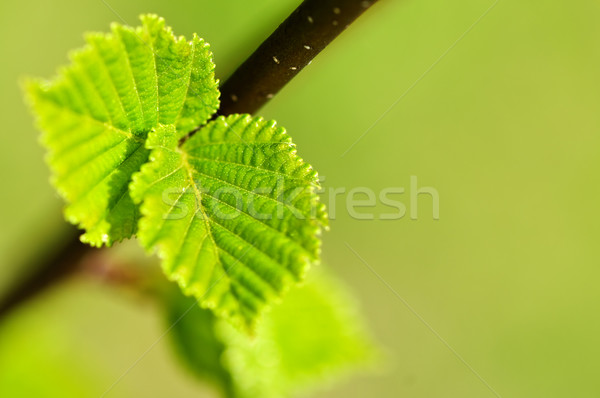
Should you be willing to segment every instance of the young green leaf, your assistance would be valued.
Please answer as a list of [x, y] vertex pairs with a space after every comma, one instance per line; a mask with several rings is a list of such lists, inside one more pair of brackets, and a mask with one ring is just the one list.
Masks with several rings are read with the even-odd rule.
[[144, 143], [149, 132], [160, 124], [173, 126], [180, 138], [207, 120], [218, 108], [218, 91], [211, 54], [207, 44], [196, 36], [188, 43], [183, 37], [175, 38], [170, 29], [165, 27], [163, 18], [151, 15], [141, 17], [142, 25], [136, 29], [113, 24], [112, 34], [92, 34], [87, 37], [87, 44], [82, 50], [72, 53], [72, 65], [61, 70], [58, 77], [52, 82], [31, 82], [28, 86], [28, 94], [42, 131], [55, 186], [68, 203], [64, 213], [67, 219], [86, 231], [81, 240], [95, 246], [109, 245], [135, 233], [139, 214], [128, 193], [131, 176], [149, 157]]
[[166, 290], [164, 300], [167, 325], [170, 331], [169, 338], [178, 357], [191, 373], [200, 379], [208, 382], [218, 389], [224, 398], [236, 398], [232, 378], [228, 369], [223, 366], [222, 356], [226, 348], [224, 343], [215, 332], [215, 327], [217, 319], [211, 311], [200, 308], [197, 304], [195, 298], [183, 296], [177, 287]]
[[210, 312], [197, 307], [193, 299], [183, 297], [179, 292], [167, 291], [165, 305], [171, 340], [182, 363], [199, 378], [210, 382], [221, 390], [224, 396], [232, 398], [280, 398], [289, 397], [326, 383], [349, 371], [375, 363], [378, 358], [378, 350], [367, 332], [364, 321], [355, 302], [347, 290], [332, 276], [322, 272], [311, 273], [304, 285], [291, 290], [285, 300], [266, 314], [257, 328], [256, 336], [252, 337], [239, 331], [228, 323], [218, 319]]
[[374, 364], [378, 358], [378, 350], [369, 335], [357, 306], [349, 292], [334, 277], [322, 272], [311, 273], [305, 285], [293, 289], [282, 303], [266, 313], [257, 329], [256, 338], [249, 337], [224, 322], [217, 323], [217, 334], [225, 344], [223, 362], [233, 381], [237, 398], [280, 398], [294, 396], [309, 389], [313, 389], [358, 368]]
[[232, 115], [226, 118], [221, 117], [202, 128], [182, 145], [178, 146], [178, 134], [172, 126], [160, 126], [148, 136], [147, 147], [152, 150], [149, 162], [134, 176], [130, 189], [135, 203], [142, 203], [138, 237], [148, 250], [157, 249], [165, 272], [169, 278], [178, 282], [185, 294], [195, 296], [203, 307], [210, 308], [233, 321], [250, 327], [263, 307], [278, 297], [293, 283], [302, 279], [309, 264], [318, 260], [320, 243], [319, 232], [326, 219], [323, 205], [319, 203], [317, 192], [318, 180], [316, 172], [298, 156], [289, 136], [273, 122], [244, 115]]

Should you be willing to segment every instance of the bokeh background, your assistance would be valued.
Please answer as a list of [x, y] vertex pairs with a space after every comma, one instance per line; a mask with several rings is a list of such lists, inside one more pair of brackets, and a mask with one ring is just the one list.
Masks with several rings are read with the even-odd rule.
[[[432, 220], [430, 199], [420, 198], [419, 220], [354, 220], [344, 209], [345, 195], [338, 196], [336, 217], [325, 237], [323, 260], [358, 296], [375, 339], [386, 349], [387, 363], [381, 371], [362, 373], [313, 395], [332, 397], [494, 397], [494, 393], [421, 321], [425, 320], [501, 397], [600, 397], [600, 244], [600, 3], [592, 0], [547, 2], [502, 0], [446, 54], [448, 50], [492, 4], [494, 0], [382, 0], [325, 51], [259, 113], [278, 120], [292, 134], [302, 156], [325, 176], [324, 188], [408, 187], [411, 174], [440, 193], [440, 220]], [[62, 203], [48, 184], [48, 173], [30, 114], [24, 105], [18, 81], [26, 76], [53, 76], [58, 66], [67, 63], [67, 51], [83, 45], [82, 32], [107, 30], [110, 22], [124, 20], [136, 26], [139, 13], [154, 12], [164, 16], [177, 34], [197, 33], [211, 43], [219, 77], [224, 80], [301, 1], [297, 0], [110, 1], [33, 0], [0, 2], [0, 95], [3, 130], [0, 134], [0, 294], [5, 292], [63, 238]], [[117, 293], [103, 284], [78, 279], [63, 283], [0, 322], [0, 396], [99, 397], [166, 329], [157, 309]], [[209, 391], [178, 366], [165, 339], [152, 349], [107, 396], [113, 397], [211, 396]], [[346, 246], [350, 245], [419, 315], [407, 308]], [[345, 156], [341, 156], [405, 91], [410, 90]], [[378, 205], [376, 215], [390, 210]]]

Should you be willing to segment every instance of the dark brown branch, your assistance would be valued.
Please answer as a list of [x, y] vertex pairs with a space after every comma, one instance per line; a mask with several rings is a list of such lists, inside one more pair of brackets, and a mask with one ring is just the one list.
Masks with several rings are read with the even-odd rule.
[[[277, 92], [297, 75], [319, 53], [356, 19], [377, 0], [305, 0], [233, 74], [221, 87], [222, 102], [218, 114], [225, 115], [233, 113], [254, 113], [273, 97]], [[78, 238], [79, 232], [73, 229], [66, 243], [48, 256], [36, 267], [31, 267], [33, 273], [19, 283], [3, 300], [0, 305], [0, 319], [15, 308], [76, 271], [86, 252], [93, 249], [81, 243]]]
[[85, 254], [92, 249], [79, 241], [79, 236], [80, 232], [74, 228], [71, 228], [68, 233], [63, 245], [59, 245], [48, 252], [42, 263], [25, 267], [30, 273], [17, 283], [16, 287], [9, 292], [7, 296], [3, 297], [0, 307], [0, 320], [12, 310], [49, 287], [62, 280], [67, 276], [73, 274], [78, 268]]
[[223, 115], [234, 113], [255, 113], [301, 71], [305, 66], [357, 18], [378, 0], [365, 1], [357, 0], [305, 0], [258, 48], [233, 74], [221, 87], [221, 106], [218, 114]]

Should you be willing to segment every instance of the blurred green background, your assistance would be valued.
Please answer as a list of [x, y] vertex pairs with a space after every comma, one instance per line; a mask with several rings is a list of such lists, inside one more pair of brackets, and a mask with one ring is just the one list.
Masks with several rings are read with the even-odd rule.
[[[420, 184], [435, 187], [440, 195], [440, 220], [431, 220], [431, 199], [420, 197], [419, 220], [354, 220], [344, 209], [345, 195], [337, 196], [336, 217], [325, 237], [323, 260], [356, 292], [376, 338], [385, 348], [388, 359], [385, 370], [362, 374], [313, 394], [330, 397], [493, 397], [494, 393], [441, 342], [348, 248], [346, 243], [359, 253], [470, 366], [503, 397], [600, 397], [600, 288], [600, 207], [600, 3], [592, 0], [547, 2], [503, 0], [423, 77], [419, 79], [491, 5], [494, 1], [382, 0], [325, 51], [259, 113], [278, 120], [294, 138], [303, 157], [325, 176], [324, 188], [409, 187], [410, 176], [417, 176]], [[61, 203], [51, 188], [32, 118], [23, 103], [18, 81], [25, 76], [52, 77], [58, 66], [67, 63], [67, 51], [81, 46], [83, 31], [106, 31], [112, 20], [137, 25], [137, 14], [155, 11], [180, 35], [197, 33], [211, 43], [219, 77], [224, 80], [301, 1], [281, 0], [110, 1], [92, 0], [0, 2], [1, 92], [0, 174], [2, 178], [0, 246], [0, 293], [29, 271], [26, 266], [59, 241], [65, 228], [60, 211]], [[117, 293], [102, 284], [75, 280], [54, 289], [0, 322], [0, 396], [99, 397], [166, 329], [156, 309]], [[150, 351], [107, 396], [114, 397], [212, 396], [208, 390], [178, 366], [165, 339]], [[340, 156], [404, 93], [419, 81], [345, 157]], [[376, 214], [390, 209], [377, 206]]]

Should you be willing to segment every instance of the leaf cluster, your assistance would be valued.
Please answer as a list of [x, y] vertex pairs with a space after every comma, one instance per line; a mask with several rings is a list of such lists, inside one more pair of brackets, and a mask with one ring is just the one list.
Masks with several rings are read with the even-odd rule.
[[181, 290], [218, 315], [251, 330], [260, 312], [294, 284], [302, 280], [310, 264], [318, 262], [320, 243], [319, 234], [327, 219], [323, 205], [318, 202], [318, 174], [297, 155], [295, 147], [284, 129], [262, 118], [236, 114], [210, 120], [219, 106], [219, 92], [209, 45], [195, 35], [189, 42], [184, 37], [175, 37], [162, 18], [152, 15], [141, 16], [141, 27], [133, 28], [114, 24], [110, 34], [89, 34], [86, 47], [71, 54], [71, 65], [62, 69], [53, 81], [33, 81], [28, 84], [28, 96], [43, 135], [54, 185], [66, 202], [65, 218], [85, 231], [80, 240], [94, 246], [108, 245], [136, 236], [147, 251], [159, 253], [166, 276], [179, 284]]

